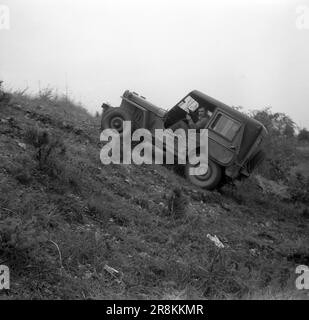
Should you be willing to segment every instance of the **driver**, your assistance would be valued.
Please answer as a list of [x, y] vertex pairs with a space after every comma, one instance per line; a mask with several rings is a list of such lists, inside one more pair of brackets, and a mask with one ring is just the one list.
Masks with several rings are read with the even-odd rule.
[[187, 118], [189, 128], [193, 129], [201, 129], [205, 128], [210, 118], [205, 108], [204, 107], [200, 107], [198, 110], [198, 118], [197, 122], [194, 122], [189, 114], [186, 116], [186, 120]]
[[181, 128], [187, 131], [189, 129], [197, 129], [197, 130], [205, 128], [210, 118], [205, 108], [203, 107], [199, 107], [198, 112], [198, 119], [195, 123], [189, 114], [186, 115], [186, 119], [177, 122], [170, 127], [173, 131], [177, 130], [177, 129]]

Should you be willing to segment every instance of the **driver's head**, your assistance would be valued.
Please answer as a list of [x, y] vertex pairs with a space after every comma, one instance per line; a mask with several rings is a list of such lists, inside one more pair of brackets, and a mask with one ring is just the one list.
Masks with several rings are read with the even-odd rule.
[[206, 117], [207, 116], [205, 108], [202, 107], [198, 109], [198, 118], [201, 119]]

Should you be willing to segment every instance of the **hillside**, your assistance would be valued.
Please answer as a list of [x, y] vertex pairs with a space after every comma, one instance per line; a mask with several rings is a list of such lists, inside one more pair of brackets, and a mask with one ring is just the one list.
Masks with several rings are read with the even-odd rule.
[[[209, 192], [196, 188], [170, 168], [159, 166], [114, 165], [104, 166], [100, 163], [99, 119], [91, 116], [83, 109], [64, 99], [57, 99], [47, 95], [32, 97], [15, 93], [10, 101], [0, 101], [0, 263], [9, 266], [11, 273], [11, 290], [0, 292], [0, 299], [240, 299], [264, 298], [285, 299], [297, 299], [308, 298], [307, 293], [295, 289], [295, 267], [300, 264], [309, 265], [309, 215], [303, 207], [265, 193], [251, 180], [232, 186], [225, 187], [221, 192]], [[218, 248], [207, 235], [218, 236], [225, 248]]]

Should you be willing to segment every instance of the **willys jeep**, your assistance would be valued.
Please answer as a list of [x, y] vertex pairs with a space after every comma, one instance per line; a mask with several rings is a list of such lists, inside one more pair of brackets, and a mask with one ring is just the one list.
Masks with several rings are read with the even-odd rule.
[[262, 146], [264, 138], [267, 136], [267, 131], [261, 123], [199, 91], [196, 90], [191, 92], [169, 110], [165, 110], [156, 106], [148, 101], [143, 97], [134, 92], [125, 91], [122, 97], [122, 101], [120, 107], [114, 108], [104, 102], [102, 106], [103, 110], [101, 122], [101, 130], [108, 128], [116, 129], [120, 134], [123, 130], [123, 121], [131, 121], [132, 129], [146, 128], [153, 134], [155, 129], [163, 129], [174, 128], [180, 123], [180, 127], [189, 126], [188, 119], [193, 123], [198, 121], [198, 113], [201, 108], [204, 108], [206, 115], [203, 128], [208, 129], [208, 169], [206, 173], [201, 175], [194, 175], [188, 174], [190, 166], [193, 165], [188, 162], [185, 166], [185, 173], [188, 180], [195, 185], [210, 190], [214, 189], [229, 181], [250, 176], [254, 168], [261, 163], [265, 155]]

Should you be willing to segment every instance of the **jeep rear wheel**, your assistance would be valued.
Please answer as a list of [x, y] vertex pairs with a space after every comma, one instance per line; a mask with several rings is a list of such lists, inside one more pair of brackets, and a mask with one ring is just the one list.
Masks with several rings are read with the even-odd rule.
[[131, 117], [129, 113], [128, 114], [125, 110], [119, 109], [115, 109], [113, 110], [108, 110], [105, 115], [104, 113], [103, 115], [101, 123], [101, 130], [108, 129], [113, 129], [117, 130], [120, 134], [122, 134], [124, 129], [123, 124], [124, 121], [131, 121]]
[[190, 175], [189, 170], [190, 172], [190, 168], [198, 167], [196, 166], [198, 165], [193, 165], [189, 163], [186, 166], [185, 172], [186, 176], [187, 179], [192, 183], [197, 186], [208, 190], [212, 190], [216, 188], [219, 185], [222, 178], [222, 170], [220, 166], [211, 160], [209, 158], [208, 163], [208, 169], [206, 173], [207, 174], [199, 175]]

